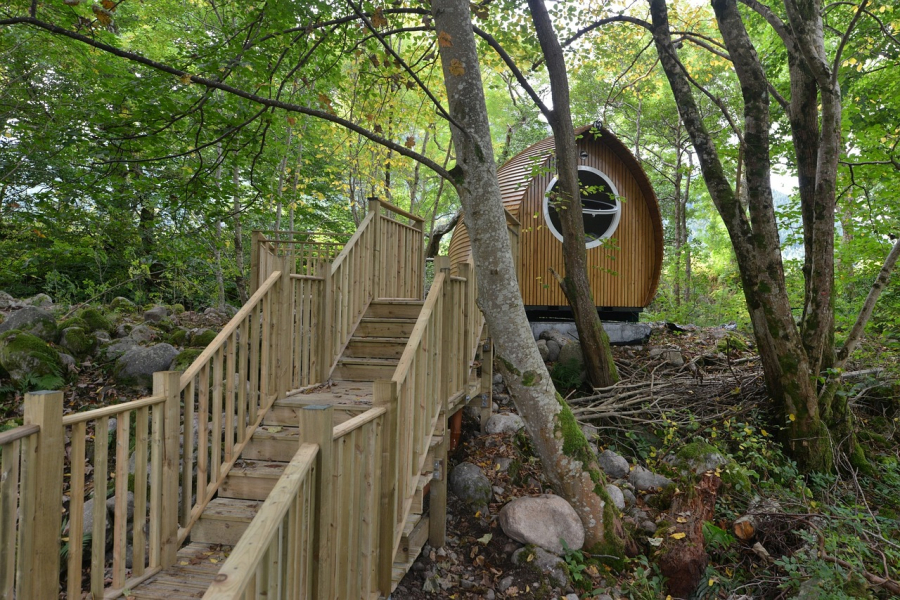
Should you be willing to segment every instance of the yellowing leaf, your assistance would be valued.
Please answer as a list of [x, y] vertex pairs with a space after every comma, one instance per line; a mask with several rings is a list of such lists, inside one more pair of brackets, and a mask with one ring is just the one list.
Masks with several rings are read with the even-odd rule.
[[445, 31], [441, 31], [438, 36], [438, 42], [441, 47], [452, 47], [453, 45], [452, 40], [452, 36]]
[[796, 421], [796, 415], [794, 414], [790, 414], [789, 416], [789, 420], [793, 422]]
[[412, 136], [408, 136], [404, 144], [405, 146], [406, 147], [412, 149], [415, 145], [415, 138]]
[[684, 517], [677, 517], [676, 520], [679, 523], [687, 523], [687, 519]]
[[682, 532], [678, 532], [670, 535], [671, 538], [678, 540], [682, 539], [686, 537], [686, 534]]
[[465, 72], [465, 68], [461, 61], [455, 58], [451, 60], [449, 69], [450, 73], [455, 76], [462, 76]]
[[386, 26], [388, 23], [387, 19], [384, 16], [382, 8], [378, 8], [373, 14], [371, 20], [374, 27], [379, 28]]
[[476, 540], [479, 541], [479, 542], [486, 545], [490, 542], [492, 538], [492, 533], [488, 533], [481, 537]]
[[191, 82], [191, 75], [187, 73], [184, 73], [180, 78], [181, 83], [185, 85], [189, 85]]
[[216, 564], [219, 562], [218, 559], [215, 558], [211, 558], [209, 559], [211, 563]]

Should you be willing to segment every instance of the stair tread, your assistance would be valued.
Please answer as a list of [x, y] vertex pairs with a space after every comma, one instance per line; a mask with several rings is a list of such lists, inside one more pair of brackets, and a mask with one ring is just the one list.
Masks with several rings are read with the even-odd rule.
[[220, 519], [234, 521], [250, 522], [255, 516], [263, 503], [262, 501], [227, 498], [217, 498], [210, 501], [200, 518], [203, 519]]
[[397, 304], [420, 305], [424, 305], [424, 300], [416, 299], [394, 298], [380, 298], [376, 300], [372, 300], [370, 304], [387, 305]]
[[247, 460], [242, 459], [232, 467], [229, 473], [229, 477], [234, 476], [238, 477], [247, 476], [278, 479], [281, 475], [286, 467], [288, 463], [275, 461]]
[[131, 589], [131, 597], [138, 599], [153, 600], [159, 599], [174, 600], [200, 597], [213, 581], [233, 547], [215, 544], [193, 542], [185, 546], [178, 551], [175, 564], [155, 575]]
[[347, 365], [354, 364], [368, 365], [387, 366], [396, 366], [400, 359], [384, 358], [352, 357], [348, 357], [346, 358], [341, 358], [339, 363]]
[[361, 320], [362, 323], [385, 322], [388, 323], [415, 323], [417, 320], [417, 318], [389, 317], [363, 317]]
[[373, 343], [398, 344], [406, 345], [407, 340], [403, 338], [391, 337], [365, 336], [359, 336], [355, 335], [351, 337], [351, 343]]

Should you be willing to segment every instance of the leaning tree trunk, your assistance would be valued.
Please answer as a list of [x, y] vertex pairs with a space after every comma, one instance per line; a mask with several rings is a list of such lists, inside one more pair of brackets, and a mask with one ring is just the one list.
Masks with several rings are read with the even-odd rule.
[[451, 171], [462, 205], [471, 243], [479, 289], [478, 303], [490, 328], [510, 391], [555, 491], [573, 505], [586, 529], [586, 546], [593, 552], [619, 558], [623, 555], [623, 531], [619, 515], [604, 489], [604, 479], [585, 437], [567, 406], [555, 390], [532, 337], [517, 283], [501, 198], [468, 0], [434, 0], [432, 4], [451, 119], [451, 130], [458, 163]]
[[827, 428], [821, 417], [816, 389], [817, 373], [813, 369], [793, 317], [786, 287], [770, 181], [768, 83], [738, 11], [734, 0], [713, 0], [719, 27], [740, 81], [744, 100], [745, 151], [749, 219], [726, 176], [713, 141], [705, 127], [672, 41], [665, 0], [650, 0], [654, 41], [683, 121], [694, 145], [709, 192], [725, 224], [735, 251], [749, 312], [754, 330], [769, 392], [780, 406], [786, 429], [788, 447], [804, 470], [830, 470], [833, 465], [831, 441]]
[[573, 312], [588, 378], [595, 387], [604, 387], [614, 384], [619, 378], [612, 356], [608, 337], [602, 326], [591, 291], [588, 274], [583, 217], [578, 177], [578, 152], [570, 108], [569, 89], [563, 52], [543, 0], [527, 0], [546, 63], [550, 81], [553, 110], [545, 113], [553, 131], [556, 154], [559, 188], [554, 201], [558, 207], [563, 237], [563, 253], [565, 272], [560, 284]]

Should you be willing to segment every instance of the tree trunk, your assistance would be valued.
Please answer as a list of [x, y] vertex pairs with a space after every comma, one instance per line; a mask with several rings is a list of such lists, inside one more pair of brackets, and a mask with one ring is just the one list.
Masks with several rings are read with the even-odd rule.
[[501, 198], [468, 0], [434, 0], [431, 7], [440, 41], [440, 54], [448, 101], [452, 135], [458, 163], [451, 171], [460, 198], [471, 243], [479, 289], [478, 305], [484, 314], [496, 345], [504, 376], [548, 477], [557, 493], [571, 503], [585, 525], [587, 549], [592, 552], [620, 559], [623, 554], [623, 532], [619, 515], [604, 489], [605, 481], [585, 437], [565, 402], [557, 394], [531, 334], [515, 275], [515, 271]]
[[235, 281], [241, 304], [242, 305], [246, 303], [248, 299], [247, 287], [246, 280], [244, 276], [244, 257], [241, 214], [242, 210], [240, 195], [239, 180], [239, 168], [236, 163], [233, 169], [232, 181], [234, 189], [233, 194], [233, 205], [232, 210], [234, 226], [233, 229], [235, 253], [235, 260], [236, 270]]
[[561, 286], [572, 309], [588, 377], [594, 387], [606, 387], [618, 381], [618, 374], [613, 360], [608, 337], [601, 324], [591, 290], [588, 276], [583, 216], [578, 177], [578, 150], [571, 116], [568, 81], [563, 53], [543, 0], [527, 0], [546, 63], [550, 80], [553, 109], [546, 115], [553, 131], [560, 191], [551, 200], [557, 205], [562, 227], [565, 274]]

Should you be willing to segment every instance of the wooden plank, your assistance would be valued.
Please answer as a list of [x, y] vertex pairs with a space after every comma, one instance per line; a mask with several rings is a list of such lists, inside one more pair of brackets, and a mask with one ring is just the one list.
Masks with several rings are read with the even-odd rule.
[[316, 474], [314, 486], [316, 494], [315, 537], [313, 549], [313, 570], [312, 574], [314, 598], [330, 598], [334, 596], [331, 575], [338, 565], [334, 564], [334, 535], [333, 492], [334, 446], [332, 430], [332, 406], [312, 406], [305, 409], [300, 422], [301, 438], [307, 443], [318, 445], [319, 449], [316, 461]]
[[[141, 576], [145, 573], [146, 553], [146, 544], [145, 529], [147, 510], [147, 496], [148, 472], [147, 468], [149, 432], [149, 406], [136, 411], [135, 428], [135, 445], [134, 450], [135, 462], [134, 485], [134, 509], [132, 543], [133, 552], [132, 569], [132, 576]], [[76, 597], [70, 594], [71, 599]]]
[[[180, 408], [179, 377], [180, 373], [176, 371], [154, 372], [153, 379], [154, 391], [166, 397], [166, 401], [163, 406], [163, 454], [161, 463], [161, 494], [160, 565], [164, 568], [174, 563], [178, 547], [178, 516], [179, 460]], [[222, 435], [218, 430], [216, 436]]]
[[383, 420], [381, 455], [381, 496], [380, 500], [381, 512], [379, 522], [377, 553], [376, 578], [379, 591], [386, 598], [391, 592], [392, 567], [394, 550], [394, 533], [396, 508], [398, 501], [398, 476], [396, 451], [398, 440], [398, 406], [397, 383], [387, 380], [375, 381], [373, 405], [386, 410]]
[[184, 389], [183, 398], [184, 428], [182, 450], [182, 492], [181, 496], [182, 510], [182, 522], [187, 524], [193, 504], [193, 485], [194, 477], [193, 473], [194, 459], [194, 434], [193, 421], [195, 397], [195, 379], [192, 378]]
[[94, 598], [102, 597], [104, 586], [105, 546], [107, 513], [106, 504], [108, 458], [108, 425], [109, 417], [102, 417], [95, 422], [94, 429], [94, 440], [93, 483], [94, 487], [93, 526], [91, 545], [92, 554], [91, 559], [91, 593]]
[[[0, 598], [11, 599], [15, 597], [17, 515], [19, 495], [19, 471], [22, 436], [8, 441], [2, 445], [2, 472], [0, 472], [0, 543], [5, 552], [0, 560]], [[40, 431], [39, 425], [28, 428], [33, 432], [29, 436]]]
[[106, 417], [112, 417], [124, 412], [129, 412], [144, 407], [162, 403], [165, 399], [155, 395], [136, 400], [89, 411], [67, 415], [62, 418], [62, 426], [69, 426], [79, 423], [84, 423]]
[[[160, 547], [162, 519], [161, 512], [163, 445], [163, 418], [164, 406], [157, 405], [152, 408], [151, 419], [151, 436], [150, 449], [151, 453], [150, 470], [150, 497], [149, 520], [149, 565], [151, 569], [160, 567]], [[95, 521], [95, 531], [97, 526]]]
[[120, 414], [117, 418], [116, 439], [115, 498], [113, 524], [113, 550], [112, 583], [113, 587], [123, 587], [126, 577], [126, 571], [125, 556], [127, 544], [127, 517], [129, 461], [130, 433], [130, 412]]

